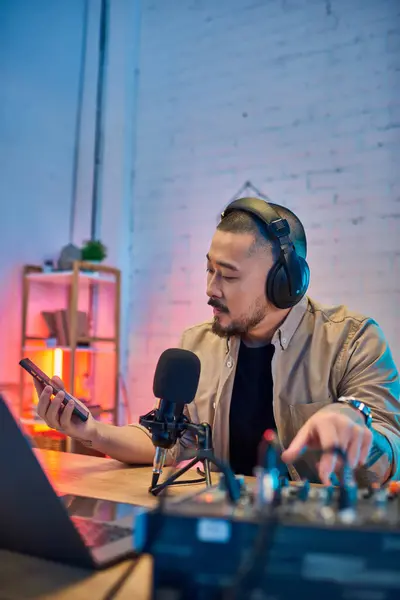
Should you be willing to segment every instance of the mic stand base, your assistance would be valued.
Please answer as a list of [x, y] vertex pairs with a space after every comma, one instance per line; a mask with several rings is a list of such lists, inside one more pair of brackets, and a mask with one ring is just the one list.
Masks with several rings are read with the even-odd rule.
[[204, 424], [198, 425], [189, 424], [188, 429], [196, 430], [198, 445], [196, 456], [192, 459], [183, 467], [172, 474], [163, 482], [149, 488], [149, 492], [156, 496], [168, 486], [173, 484], [176, 480], [187, 472], [199, 462], [202, 462], [204, 467], [206, 488], [212, 486], [211, 471], [211, 464], [216, 464], [212, 447], [211, 428], [209, 424], [203, 423]]

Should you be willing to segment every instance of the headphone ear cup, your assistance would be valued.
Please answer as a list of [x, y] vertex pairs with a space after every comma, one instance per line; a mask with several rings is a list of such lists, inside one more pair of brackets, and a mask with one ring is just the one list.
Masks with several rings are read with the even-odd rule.
[[299, 289], [300, 299], [305, 295], [308, 289], [310, 281], [310, 270], [309, 266], [307, 262], [304, 258], [298, 256], [298, 258], [301, 274], [301, 281], [298, 287]]
[[278, 308], [288, 308], [286, 301], [288, 295], [289, 287], [286, 272], [284, 265], [280, 259], [278, 260], [269, 271], [266, 283], [266, 292], [267, 298], [272, 304]]
[[296, 270], [300, 275], [294, 279], [298, 279], [298, 281], [293, 280], [290, 282], [287, 274], [288, 268], [282, 258], [279, 258], [269, 272], [266, 284], [266, 294], [269, 301], [278, 308], [283, 309], [290, 308], [296, 305], [304, 296], [308, 288], [310, 277], [310, 271], [307, 261], [297, 255], [294, 260], [298, 261], [298, 267]]

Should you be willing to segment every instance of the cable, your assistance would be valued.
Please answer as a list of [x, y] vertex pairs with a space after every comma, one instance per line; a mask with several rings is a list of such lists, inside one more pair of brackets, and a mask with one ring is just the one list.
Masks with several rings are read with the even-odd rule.
[[205, 482], [206, 481], [205, 477], [200, 478], [191, 480], [177, 480], [170, 483], [169, 483], [167, 487], [170, 486], [185, 485], [196, 484], [200, 484]]
[[[182, 480], [177, 480], [170, 483], [167, 487], [175, 485], [185, 485], [205, 483], [206, 481], [205, 472], [201, 471], [199, 467], [197, 467], [196, 471], [202, 478], [192, 480], [188, 479]], [[193, 459], [199, 453], [197, 452], [187, 450], [180, 459], [180, 462]], [[175, 462], [174, 462], [171, 467], [167, 474], [166, 480], [175, 472], [179, 463]], [[188, 454], [187, 459], [184, 455]], [[190, 456], [188, 455], [191, 451]]]
[[[186, 450], [180, 457], [179, 463], [197, 457], [199, 458], [199, 462], [207, 458], [214, 464], [225, 477], [225, 484], [229, 499], [232, 503], [236, 503], [240, 496], [240, 486], [235, 477], [235, 475], [229, 465], [225, 463], [213, 455], [211, 460], [208, 454], [204, 455], [202, 450], [195, 451], [191, 450]], [[167, 479], [176, 471], [177, 463], [174, 463], [168, 473]], [[185, 483], [191, 483], [194, 481], [185, 480]], [[170, 484], [164, 488], [165, 490], [172, 484]]]
[[[168, 484], [165, 489], [170, 486], [198, 484], [205, 483], [206, 481], [205, 472], [204, 476], [198, 467], [196, 472], [202, 477], [197, 479], [188, 479], [180, 480], [178, 479]], [[167, 473], [165, 479], [167, 480], [176, 470], [178, 462], [173, 464]], [[180, 462], [181, 462], [187, 459], [181, 459]], [[191, 457], [191, 458], [195, 458], [195, 454]]]
[[[225, 476], [225, 483], [229, 499], [233, 502], [237, 502], [240, 496], [240, 487], [230, 466], [213, 456], [212, 461]], [[152, 516], [158, 521], [152, 529], [158, 539], [162, 539], [162, 532], [164, 525], [165, 504], [169, 495], [169, 488], [171, 483], [158, 494], [158, 502]], [[201, 452], [191, 449], [183, 452], [180, 458], [179, 462], [181, 462], [192, 459], [198, 456], [201, 461]], [[176, 470], [179, 463], [175, 461], [167, 471], [167, 479], [172, 476]], [[187, 480], [179, 483], [188, 483], [201, 482], [205, 481], [205, 478], [198, 480]], [[152, 540], [148, 539], [148, 547], [152, 547]], [[202, 474], [201, 470], [197, 468], [197, 473]], [[108, 597], [103, 600], [111, 600]]]
[[[223, 600], [234, 600], [241, 597], [241, 588], [250, 575], [255, 571], [259, 561], [262, 558], [263, 571], [268, 564], [269, 552], [272, 547], [275, 533], [278, 522], [275, 512], [270, 506], [271, 511], [263, 515], [263, 519], [260, 525], [253, 545], [239, 566], [235, 577], [231, 585], [225, 591], [223, 595]], [[256, 586], [250, 588], [246, 588], [246, 597], [250, 597], [251, 593], [255, 590]]]
[[140, 555], [135, 558], [132, 561], [128, 566], [128, 567], [107, 592], [105, 596], [101, 600], [113, 600], [126, 582], [127, 580], [133, 572], [137, 565], [140, 559]]
[[[276, 510], [276, 504], [273, 504], [266, 507], [269, 510], [262, 512], [262, 520], [257, 533], [253, 544], [239, 566], [236, 574], [231, 585], [224, 591], [223, 600], [240, 600], [242, 596], [240, 595], [243, 585], [254, 572], [259, 573], [257, 566], [261, 560], [262, 570], [264, 573], [269, 562], [270, 554], [274, 542], [274, 538], [279, 521], [278, 515]], [[354, 481], [353, 476], [353, 471], [349, 466], [347, 453], [339, 447], [335, 446], [327, 449], [309, 449], [308, 452], [320, 456], [331, 453], [338, 454], [343, 461], [341, 483], [341, 489], [345, 489], [352, 486]], [[251, 587], [246, 587], [245, 595], [244, 597], [249, 598], [256, 587], [255, 585]], [[267, 451], [271, 451], [271, 446], [267, 447], [264, 443], [263, 448]], [[350, 493], [348, 500], [352, 501], [353, 497]], [[279, 457], [277, 452], [276, 460]], [[264, 459], [260, 455], [259, 459]]]

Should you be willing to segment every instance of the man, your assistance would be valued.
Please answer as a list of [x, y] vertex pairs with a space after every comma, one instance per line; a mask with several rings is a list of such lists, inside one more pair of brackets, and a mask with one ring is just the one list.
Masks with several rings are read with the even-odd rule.
[[[207, 256], [207, 294], [214, 313], [212, 321], [189, 328], [182, 335], [181, 346], [196, 353], [200, 358], [202, 369], [195, 401], [186, 408], [193, 422], [207, 422], [212, 425], [214, 448], [217, 456], [230, 462], [236, 473], [251, 474], [256, 463], [258, 445], [265, 428], [276, 428], [292, 478], [304, 477], [329, 484], [341, 461], [331, 450], [338, 447], [346, 454], [349, 464], [370, 481], [385, 482], [390, 478], [400, 479], [399, 377], [386, 341], [379, 327], [373, 320], [351, 312], [343, 306], [325, 308], [305, 296], [309, 278], [306, 256], [306, 237], [300, 220], [288, 209], [256, 199], [247, 198], [234, 202], [226, 209], [214, 235]], [[78, 422], [72, 415], [72, 405], [62, 409], [62, 392], [50, 401], [51, 388], [42, 389], [35, 383], [40, 396], [38, 413], [50, 426], [82, 440], [108, 455], [128, 463], [152, 463], [154, 451], [149, 435], [139, 425], [118, 427], [100, 423], [91, 418], [85, 423]], [[183, 450], [193, 445], [195, 440], [185, 434], [170, 454], [177, 459]], [[318, 462], [314, 456], [303, 452], [308, 449], [321, 450]]]

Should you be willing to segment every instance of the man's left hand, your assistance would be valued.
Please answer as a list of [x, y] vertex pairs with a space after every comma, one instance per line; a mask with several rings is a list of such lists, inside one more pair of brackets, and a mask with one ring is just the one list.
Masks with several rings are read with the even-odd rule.
[[[292, 463], [308, 448], [312, 449], [327, 450], [339, 448], [346, 454], [349, 467], [354, 468], [365, 463], [372, 443], [372, 433], [358, 417], [355, 410], [345, 406], [343, 411], [339, 412], [321, 409], [311, 417], [299, 431], [287, 449], [282, 454], [282, 459], [287, 463]], [[318, 473], [321, 480], [325, 485], [330, 485], [332, 474], [339, 465], [340, 457], [332, 451], [321, 455], [318, 467]]]

